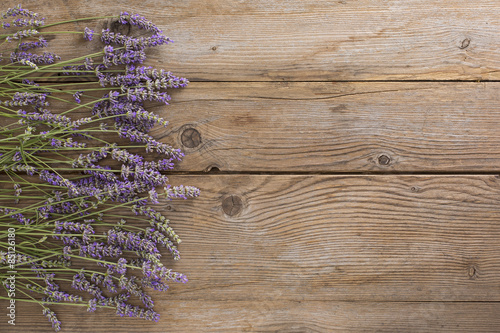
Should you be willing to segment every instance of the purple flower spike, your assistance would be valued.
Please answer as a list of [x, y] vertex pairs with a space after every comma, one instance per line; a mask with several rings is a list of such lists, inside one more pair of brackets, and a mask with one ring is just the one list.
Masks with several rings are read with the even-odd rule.
[[61, 323], [57, 318], [55, 313], [48, 308], [44, 307], [42, 313], [48, 318], [56, 332], [59, 332], [61, 329]]
[[[0, 212], [16, 231], [16, 243], [23, 244], [13, 257], [9, 251], [0, 251], [0, 264], [20, 267], [30, 283], [15, 285], [31, 293], [56, 331], [61, 330], [61, 323], [49, 306], [54, 303], [76, 303], [91, 312], [101, 308], [115, 308], [117, 315], [159, 321], [160, 315], [154, 311], [154, 301], [147, 288], [157, 291], [167, 291], [171, 282], [187, 283], [186, 276], [171, 269], [167, 263], [180, 259], [179, 245], [181, 240], [171, 226], [168, 218], [150, 206], [165, 200], [197, 197], [200, 190], [191, 186], [170, 186], [167, 175], [184, 156], [181, 150], [171, 145], [171, 140], [155, 137], [168, 122], [165, 117], [146, 109], [170, 103], [170, 89], [186, 87], [188, 80], [174, 75], [169, 71], [144, 65], [148, 48], [171, 43], [158, 26], [140, 15], [123, 12], [118, 16], [118, 23], [130, 27], [133, 34], [113, 32], [109, 29], [96, 32], [88, 26], [75, 32], [56, 29], [60, 33], [78, 33], [76, 37], [102, 46], [100, 51], [85, 47], [74, 49], [82, 54], [58, 63], [59, 56], [47, 51], [48, 41], [43, 35], [54, 34], [38, 28], [44, 24], [44, 18], [17, 5], [1, 14], [5, 41], [0, 60], [5, 64], [0, 105], [12, 122], [2, 131], [6, 144], [0, 147], [1, 168], [13, 181], [5, 189], [5, 205], [0, 206]], [[87, 298], [62, 290], [71, 275], [70, 287]], [[4, 287], [14, 288], [12, 281], [4, 281]], [[14, 205], [23, 200], [22, 208]], [[8, 239], [14, 232], [9, 229]]]
[[83, 91], [78, 91], [74, 94], [73, 95], [73, 96], [75, 100], [77, 103], [81, 103], [81, 102], [80, 98], [83, 93]]
[[84, 30], [84, 31], [83, 35], [85, 40], [91, 41], [92, 40], [94, 35], [94, 31], [87, 27]]
[[162, 34], [162, 30], [160, 29], [154, 24], [150, 21], [143, 17], [136, 14], [130, 14], [127, 12], [122, 12], [119, 17], [119, 22], [122, 24], [130, 24], [139, 27], [139, 28], [152, 31], [158, 34]]

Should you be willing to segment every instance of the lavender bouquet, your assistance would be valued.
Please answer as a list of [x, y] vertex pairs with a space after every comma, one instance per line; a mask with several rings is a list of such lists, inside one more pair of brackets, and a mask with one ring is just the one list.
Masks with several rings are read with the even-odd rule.
[[[156, 126], [168, 126], [166, 120], [146, 109], [158, 103], [169, 104], [168, 89], [185, 87], [189, 82], [168, 72], [143, 65], [148, 48], [169, 44], [171, 40], [154, 24], [143, 17], [125, 12], [113, 17], [99, 17], [47, 24], [43, 17], [18, 5], [1, 14], [4, 33], [0, 35], [0, 159], [0, 280], [5, 291], [0, 294], [11, 308], [9, 324], [15, 324], [15, 312], [11, 306], [20, 301], [37, 303], [56, 331], [61, 330], [61, 323], [49, 306], [53, 304], [84, 306], [91, 312], [99, 308], [110, 308], [118, 315], [159, 321], [159, 314], [154, 311], [152, 298], [146, 291], [166, 291], [170, 282], [187, 282], [186, 276], [167, 268], [162, 261], [161, 252], [169, 253], [175, 261], [180, 258], [177, 246], [181, 241], [169, 224], [169, 220], [151, 206], [159, 203], [159, 196], [167, 199], [197, 197], [200, 190], [190, 186], [169, 186], [166, 174], [184, 156], [180, 150], [158, 141], [148, 133]], [[48, 35], [73, 33], [94, 44], [99, 40], [102, 44], [98, 51], [71, 59], [62, 59], [49, 50]], [[56, 30], [46, 28], [74, 22], [92, 20], [110, 21], [113, 27], [126, 27], [127, 35], [107, 28], [98, 33], [87, 27], [80, 31]]]

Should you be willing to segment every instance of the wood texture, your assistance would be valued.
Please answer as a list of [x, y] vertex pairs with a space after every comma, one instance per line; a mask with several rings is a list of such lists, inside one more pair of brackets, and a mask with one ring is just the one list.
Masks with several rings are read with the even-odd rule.
[[[499, 5], [496, 0], [452, 0], [448, 1], [416, 0], [405, 1], [393, 0], [306, 0], [296, 1], [264, 0], [245, 1], [235, 0], [176, 0], [168, 1], [146, 0], [137, 1], [121, 0], [110, 2], [97, 1], [53, 0], [49, 1], [24, 0], [25, 7], [42, 12], [51, 21], [106, 15], [116, 15], [123, 10], [141, 14], [158, 23], [175, 42], [165, 51], [158, 51], [151, 55], [152, 64], [169, 69], [192, 80], [259, 81], [291, 80], [295, 81], [378, 80], [499, 80], [500, 76], [499, 43], [500, 20], [498, 15]], [[94, 48], [97, 44], [75, 46], [74, 40], [82, 37], [64, 35], [52, 41], [60, 54], [66, 58], [80, 48]], [[2, 6], [15, 5], [18, 0], [3, 0]], [[101, 29], [106, 23], [92, 23], [91, 28]], [[74, 28], [84, 29], [85, 23], [79, 22]]]
[[[407, 331], [463, 331], [476, 327], [476, 331], [495, 331], [498, 327], [500, 268], [500, 231], [499, 178], [492, 176], [270, 176], [219, 175], [197, 176], [172, 176], [172, 184], [198, 184], [203, 195], [195, 200], [177, 200], [162, 204], [162, 208], [183, 240], [180, 261], [170, 264], [174, 269], [187, 274], [190, 280], [187, 285], [175, 285], [166, 293], [156, 294], [155, 298], [164, 319], [157, 325], [136, 320], [128, 321], [119, 332], [135, 332], [144, 327], [153, 332], [178, 331], [319, 331], [365, 331], [375, 328], [388, 332]], [[124, 323], [105, 311], [96, 315], [60, 307], [63, 321], [71, 331], [100, 332]], [[34, 323], [45, 322], [36, 306], [18, 307], [22, 332], [34, 331]], [[222, 205], [228, 197], [239, 197], [242, 204], [226, 213]]]
[[[115, 332], [126, 333], [149, 332], [153, 333], [176, 332], [319, 332], [426, 332], [434, 331], [445, 332], [498, 332], [500, 303], [483, 303], [409, 302], [398, 303], [390, 302], [338, 302], [332, 301], [321, 302], [281, 301], [230, 301], [226, 302], [210, 301], [173, 301], [165, 299], [156, 302], [156, 306], [161, 309], [162, 317], [159, 323], [123, 318], [104, 312], [97, 312], [91, 315], [81, 308], [75, 309], [61, 308], [58, 312], [60, 318], [63, 322], [63, 332], [87, 332], [98, 333]], [[18, 332], [29, 333], [53, 333], [52, 329], [43, 323], [38, 326], [33, 326], [33, 321], [40, 317], [40, 309], [33, 305], [26, 308], [31, 315], [21, 314], [16, 328]]]
[[[176, 43], [150, 52], [147, 65], [166, 69], [193, 81], [186, 89], [174, 91], [171, 106], [151, 108], [170, 121], [170, 127], [153, 133], [163, 141], [184, 149], [186, 156], [170, 183], [199, 186], [203, 194], [196, 200], [163, 202], [161, 208], [183, 240], [180, 262], [165, 261], [172, 268], [188, 275], [189, 284], [172, 286], [168, 292], [153, 295], [162, 317], [160, 324], [119, 317], [105, 310], [89, 315], [84, 308], [54, 307], [68, 332], [498, 332], [500, 327], [500, 180], [498, 174], [500, 137], [499, 82], [474, 82], [500, 80], [500, 4], [495, 0], [407, 0], [252, 0], [118, 0], [111, 2], [92, 0], [25, 0], [22, 5], [47, 17], [47, 22], [92, 16], [117, 15], [121, 10], [141, 14], [157, 23]], [[9, 326], [4, 312], [0, 332], [53, 332], [37, 305], [17, 304], [18, 326]], [[52, 48], [65, 59], [101, 48], [98, 42], [85, 42], [80, 35], [50, 35]], [[72, 23], [69, 29], [83, 30], [86, 25], [97, 31], [114, 26], [111, 18], [89, 23]], [[2, 0], [2, 7], [14, 6], [18, 0]], [[199, 174], [219, 170], [223, 173]]]
[[[169, 293], [168, 299], [185, 300], [221, 300], [247, 301], [269, 300], [408, 301], [500, 301], [500, 242], [499, 206], [500, 179], [494, 176], [295, 176], [267, 176], [233, 175], [171, 177], [172, 184], [195, 184], [201, 188], [202, 197], [192, 201], [178, 201], [169, 203], [164, 212], [170, 217], [183, 241], [180, 262], [175, 263], [175, 269], [190, 276], [189, 287], [177, 288]], [[222, 204], [231, 196], [240, 198], [242, 203], [227, 215]]]
[[[243, 83], [193, 83], [185, 89], [173, 92], [172, 105], [155, 110], [171, 122], [170, 128], [157, 130], [154, 134], [173, 145], [184, 148], [186, 157], [177, 170], [200, 171], [216, 168], [222, 171], [311, 172], [386, 172], [393, 171], [416, 172], [479, 172], [495, 172], [500, 164], [500, 137], [497, 130], [500, 126], [499, 83], [309, 83], [277, 83], [247, 82]], [[197, 130], [201, 138], [195, 147], [183, 145], [181, 135], [192, 128]]]
[[[313, 172], [320, 173], [455, 172], [482, 172], [497, 173], [500, 162], [500, 137], [497, 130], [500, 126], [500, 83], [410, 82], [349, 82], [337, 83], [315, 82], [193, 82], [187, 88], [173, 90], [171, 105], [149, 108], [171, 122], [167, 128], [158, 127], [151, 133], [158, 139], [183, 150], [186, 155], [175, 171], [186, 172], [218, 171], [229, 172]], [[106, 135], [105, 140], [130, 144], [128, 140]], [[52, 106], [55, 111], [66, 108], [55, 101]], [[75, 157], [81, 152], [75, 151]]]

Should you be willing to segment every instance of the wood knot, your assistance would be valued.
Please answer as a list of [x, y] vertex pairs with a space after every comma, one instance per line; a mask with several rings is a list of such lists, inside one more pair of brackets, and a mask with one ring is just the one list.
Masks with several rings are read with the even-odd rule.
[[181, 141], [184, 146], [188, 148], [194, 148], [200, 145], [201, 143], [201, 136], [199, 132], [195, 129], [193, 128], [189, 128], [185, 130], [184, 130], [181, 135]]
[[243, 208], [243, 204], [242, 200], [239, 196], [233, 195], [232, 195], [223, 199], [222, 204], [222, 208], [225, 214], [229, 216], [234, 216], [238, 214], [242, 209]]
[[215, 46], [211, 47], [212, 52], [213, 51], [216, 51], [217, 50], [217, 46]]
[[461, 43], [459, 47], [460, 49], [464, 49], [468, 47], [470, 44], [471, 40], [469, 38], [465, 38]]
[[205, 170], [205, 172], [210, 173], [215, 173], [220, 172], [220, 168], [219, 167], [214, 165], [212, 165], [208, 166]]
[[468, 267], [468, 275], [469, 279], [476, 279], [478, 274], [477, 269], [475, 265], [472, 265]]
[[130, 23], [122, 24], [119, 20], [115, 20], [110, 23], [109, 28], [112, 32], [121, 34], [126, 35], [130, 34], [132, 27]]
[[377, 160], [380, 165], [387, 166], [391, 163], [391, 158], [387, 155], [383, 154], [379, 156]]
[[415, 192], [419, 192], [420, 188], [417, 186], [412, 186], [410, 189], [411, 191], [417, 193]]

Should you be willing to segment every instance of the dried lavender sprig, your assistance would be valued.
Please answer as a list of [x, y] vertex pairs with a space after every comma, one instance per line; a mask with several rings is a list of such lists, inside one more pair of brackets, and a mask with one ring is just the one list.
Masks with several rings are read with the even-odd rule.
[[[119, 96], [125, 96], [134, 109], [100, 118], [101, 120], [113, 118], [121, 129], [128, 128], [134, 132], [129, 138], [145, 146], [147, 152], [156, 151], [171, 156], [158, 162], [145, 162], [132, 156], [122, 164], [120, 179], [115, 176], [115, 171], [99, 166], [92, 156], [73, 162], [77, 166], [84, 162], [88, 175], [81, 182], [74, 179], [66, 179], [53, 171], [63, 169], [49, 166], [49, 159], [37, 156], [44, 151], [28, 148], [41, 142], [61, 151], [77, 147], [83, 149], [87, 144], [70, 142], [66, 135], [77, 134], [85, 140], [98, 139], [85, 134], [82, 130], [72, 131], [71, 126], [77, 128], [90, 122], [80, 124], [64, 122], [64, 118], [44, 119], [40, 111], [49, 95], [43, 92], [44, 100], [32, 100], [14, 101], [5, 107], [15, 107], [14, 103], [22, 103], [33, 107], [39, 113], [24, 117], [19, 124], [34, 127], [50, 124], [57, 125], [57, 130], [43, 131], [39, 134], [33, 130], [27, 131], [21, 139], [28, 147], [20, 147], [20, 154], [10, 152], [4, 156], [17, 159], [17, 164], [10, 162], [9, 172], [18, 171], [41, 175], [43, 180], [61, 188], [67, 199], [61, 200], [61, 195], [55, 193], [51, 202], [47, 198], [48, 208], [42, 211], [42, 207], [35, 205], [37, 214], [42, 214], [43, 225], [56, 224], [55, 234], [59, 233], [66, 243], [61, 253], [48, 254], [45, 259], [55, 255], [69, 259], [73, 256], [71, 248], [75, 245], [90, 261], [101, 260], [100, 256], [114, 256], [122, 249], [137, 252], [142, 263], [151, 262], [155, 269], [143, 271], [147, 276], [141, 280], [143, 285], [153, 287], [159, 290], [167, 290], [160, 278], [185, 282], [181, 275], [177, 276], [160, 264], [157, 246], [164, 245], [173, 253], [174, 258], [178, 257], [177, 249], [168, 238], [163, 237], [160, 230], [175, 239], [175, 235], [163, 220], [151, 222], [153, 227], [137, 233], [131, 232], [122, 224], [117, 225], [114, 232], [108, 233], [107, 239], [116, 246], [105, 249], [93, 240], [97, 237], [88, 222], [80, 222], [85, 218], [108, 210], [100, 208], [108, 200], [129, 204], [136, 202], [140, 210], [148, 202], [154, 203], [158, 201], [155, 186], [164, 185], [167, 180], [159, 171], [172, 169], [174, 161], [182, 158], [182, 153], [153, 139], [147, 133], [155, 124], [167, 122], [139, 108], [146, 99], [166, 102], [170, 97], [160, 89], [184, 86], [183, 82], [169, 76], [150, 78], [144, 74], [136, 79], [125, 77], [131, 73], [108, 75], [114, 71], [109, 67], [125, 63], [129, 69], [145, 60], [142, 48], [160, 44], [167, 40], [162, 37], [152, 37], [148, 39], [125, 38], [124, 48], [108, 48], [99, 54], [104, 55], [103, 63], [90, 63], [98, 54], [84, 57], [86, 62], [83, 68], [87, 74], [92, 68], [102, 84], [118, 84], [122, 95], [110, 94], [102, 100], [109, 100], [115, 106]], [[88, 304], [90, 310], [94, 310], [99, 305], [114, 304], [118, 314], [139, 317], [156, 321], [160, 316], [150, 309], [153, 305], [149, 296], [140, 293], [131, 281], [122, 285], [132, 293], [140, 297], [147, 309], [141, 309], [125, 303], [127, 299], [103, 300], [100, 291], [94, 288], [89, 289], [94, 297]], [[68, 61], [45, 65], [32, 56], [15, 53], [12, 60], [28, 67], [20, 73], [13, 72], [7, 77], [12, 83], [37, 71], [57, 71], [56, 65], [60, 66]], [[162, 33], [155, 25], [141, 16], [122, 13], [119, 20], [124, 24], [130, 24], [157, 34]], [[18, 212], [9, 212], [11, 217], [15, 216], [24, 224], [31, 219], [26, 208]], [[125, 273], [119, 264], [124, 262], [119, 259], [116, 265], [106, 263], [108, 272]], [[60, 324], [51, 309], [43, 311], [57, 330]], [[78, 104], [85, 89], [70, 92]], [[94, 101], [80, 105], [65, 112], [69, 113], [99, 102]], [[38, 33], [37, 32], [20, 32], [16, 37], [26, 39]], [[61, 222], [53, 218], [67, 212], [66, 217], [76, 220]], [[63, 296], [53, 292], [44, 298], [45, 302]], [[87, 28], [83, 33], [84, 38], [90, 41], [94, 32]], [[41, 245], [49, 251], [59, 251], [41, 240]], [[114, 290], [113, 283], [107, 280], [102, 280], [108, 290]], [[148, 199], [136, 199], [137, 195], [146, 192], [150, 195]], [[171, 196], [192, 192], [176, 189]], [[26, 49], [42, 47], [26, 42]], [[31, 236], [40, 236], [46, 233], [30, 232]], [[120, 151], [115, 151], [117, 158], [123, 158]], [[48, 279], [47, 284], [56, 288]], [[33, 258], [33, 263], [41, 258]], [[0, 84], [7, 82], [4, 78]]]

